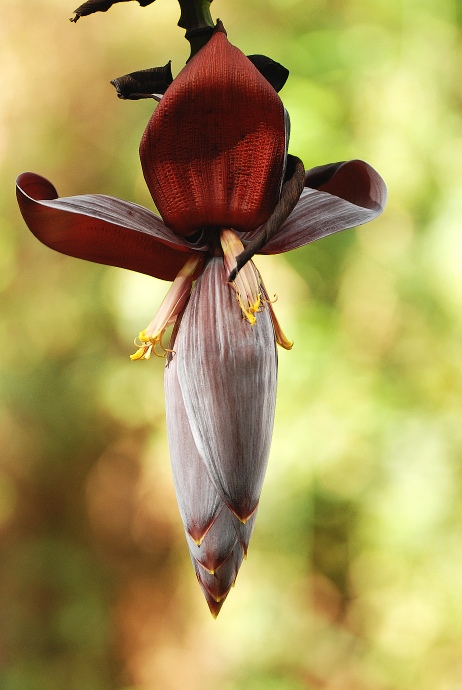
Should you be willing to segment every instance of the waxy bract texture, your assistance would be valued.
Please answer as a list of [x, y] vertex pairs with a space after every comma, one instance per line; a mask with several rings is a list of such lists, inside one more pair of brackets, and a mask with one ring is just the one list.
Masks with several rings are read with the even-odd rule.
[[264, 478], [271, 441], [276, 396], [277, 360], [275, 341], [269, 309], [258, 315], [255, 327], [243, 319], [237, 302], [227, 283], [222, 259], [218, 257], [210, 261], [197, 283], [183, 316], [175, 346], [175, 354], [165, 370], [165, 388], [170, 451], [176, 490], [191, 552], [199, 581], [205, 593], [220, 603], [233, 583], [249, 540]]
[[[193, 565], [212, 614], [216, 617], [234, 581], [248, 546], [254, 523], [269, 453], [275, 408], [277, 373], [276, 341], [284, 347], [292, 347], [278, 324], [259, 273], [250, 260], [229, 284], [228, 276], [242, 250], [259, 235], [259, 226], [270, 218], [280, 198], [287, 161], [288, 120], [278, 94], [248, 59], [229, 42], [220, 23], [209, 42], [199, 51], [167, 89], [144, 134], [140, 153], [145, 179], [163, 218], [130, 202], [95, 194], [60, 199], [52, 184], [34, 173], [25, 173], [17, 179], [18, 202], [25, 221], [37, 238], [50, 247], [71, 256], [130, 269], [174, 282], [158, 314], [138, 338], [134, 359], [148, 359], [153, 351], [166, 355], [165, 384], [168, 435], [175, 488]], [[381, 213], [386, 203], [386, 188], [380, 176], [364, 161], [350, 161], [313, 168], [305, 173], [305, 187], [294, 209], [259, 250], [263, 254], [286, 252], [341, 230], [367, 222]], [[170, 345], [163, 343], [164, 330], [175, 323]]]

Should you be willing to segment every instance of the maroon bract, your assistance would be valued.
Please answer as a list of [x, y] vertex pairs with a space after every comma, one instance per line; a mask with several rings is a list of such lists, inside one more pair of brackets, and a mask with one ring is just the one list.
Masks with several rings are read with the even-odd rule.
[[[99, 194], [61, 198], [48, 180], [29, 172], [17, 179], [17, 196], [22, 215], [34, 235], [46, 245], [70, 256], [122, 267], [174, 282], [150, 326], [139, 334], [134, 359], [148, 359], [152, 353], [166, 355], [165, 384], [168, 434], [176, 494], [195, 571], [213, 616], [217, 615], [236, 577], [251, 536], [267, 464], [273, 426], [277, 377], [276, 343], [290, 349], [291, 345], [279, 326], [261, 278], [251, 260], [242, 267], [231, 284], [227, 280], [244, 248], [261, 234], [259, 226], [267, 221], [277, 206], [286, 168], [288, 120], [278, 95], [241, 51], [230, 45], [220, 24], [209, 42], [191, 60], [166, 91], [143, 136], [141, 156], [145, 178], [164, 219], [138, 205]], [[318, 167], [306, 172], [305, 186], [294, 209], [258, 252], [267, 255], [291, 250], [338, 231], [370, 221], [382, 212], [386, 202], [386, 189], [382, 179], [368, 164], [357, 160]], [[166, 328], [175, 325], [169, 346], [162, 341]]]
[[245, 55], [229, 43], [220, 21], [215, 33], [205, 46], [194, 56], [169, 87], [151, 119], [141, 141], [140, 154], [144, 175], [154, 201], [165, 223], [179, 234], [186, 236], [204, 228], [230, 227], [236, 231], [255, 229], [270, 217], [280, 192], [285, 158], [286, 141], [283, 104], [277, 93]]

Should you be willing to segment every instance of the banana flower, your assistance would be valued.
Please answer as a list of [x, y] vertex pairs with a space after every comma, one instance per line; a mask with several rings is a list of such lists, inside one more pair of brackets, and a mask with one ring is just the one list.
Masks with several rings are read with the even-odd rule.
[[[237, 575], [251, 536], [268, 459], [274, 418], [277, 378], [276, 343], [291, 348], [279, 325], [260, 275], [251, 259], [252, 253], [272, 254], [286, 252], [336, 232], [370, 221], [383, 211], [387, 190], [380, 176], [367, 163], [357, 160], [308, 169], [294, 202], [281, 211], [281, 202], [294, 165], [287, 154], [289, 120], [276, 90], [245, 55], [229, 43], [220, 21], [212, 36], [166, 89], [141, 139], [140, 154], [145, 179], [161, 216], [132, 203], [100, 194], [60, 198], [50, 181], [34, 173], [24, 173], [17, 179], [17, 197], [24, 221], [42, 243], [72, 257], [129, 269], [173, 282], [157, 315], [136, 340], [137, 350], [131, 359], [147, 359], [154, 353], [166, 356], [165, 387], [168, 436], [176, 494], [194, 569], [212, 614], [216, 617]], [[169, 344], [163, 341], [165, 329], [174, 324]]]

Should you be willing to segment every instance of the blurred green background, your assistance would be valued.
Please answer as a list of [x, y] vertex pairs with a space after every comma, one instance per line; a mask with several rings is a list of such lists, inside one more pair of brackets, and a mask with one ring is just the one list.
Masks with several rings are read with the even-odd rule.
[[292, 117], [291, 149], [308, 167], [355, 157], [369, 161], [384, 177], [391, 193], [386, 213], [373, 223], [279, 257], [258, 261], [285, 331], [296, 342], [292, 352], [280, 351], [280, 382], [272, 453], [249, 556], [217, 621], [211, 619], [190, 564], [171, 480], [164, 417], [163, 362], [131, 363], [133, 336], [148, 323], [168, 286], [160, 281], [63, 257], [40, 245], [27, 230], [14, 202], [14, 178], [29, 169], [51, 178], [61, 195], [103, 192], [152, 207], [138, 162], [138, 143], [153, 106], [152, 101], [120, 102], [108, 81], [127, 72], [172, 61], [175, 75], [189, 55], [175, 0], [158, 0], [148, 8], [125, 2], [71, 26], [73, 3], [66, 0], [10, 0], [1, 6], [0, 43], [0, 292], [0, 689], [7, 690], [332, 690], [460, 690], [462, 686], [462, 230], [462, 95], [461, 4], [450, 0], [214, 0], [213, 16], [224, 21], [230, 40], [247, 53], [264, 53], [288, 66], [292, 75], [280, 94]]

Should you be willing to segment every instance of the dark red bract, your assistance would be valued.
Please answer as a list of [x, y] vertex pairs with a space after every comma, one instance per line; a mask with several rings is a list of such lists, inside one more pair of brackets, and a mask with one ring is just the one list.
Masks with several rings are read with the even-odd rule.
[[154, 201], [166, 225], [179, 234], [188, 235], [199, 229], [228, 227], [238, 231], [248, 231], [256, 228], [268, 219], [279, 198], [285, 156], [286, 140], [283, 104], [275, 90], [241, 51], [229, 43], [225, 32], [220, 23], [212, 38], [190, 61], [170, 85], [148, 124], [141, 142], [140, 154], [144, 175]]

